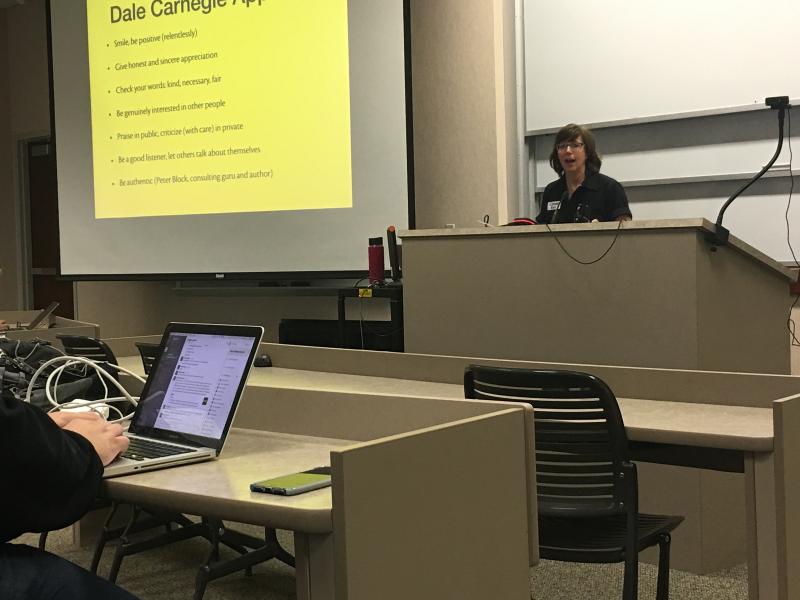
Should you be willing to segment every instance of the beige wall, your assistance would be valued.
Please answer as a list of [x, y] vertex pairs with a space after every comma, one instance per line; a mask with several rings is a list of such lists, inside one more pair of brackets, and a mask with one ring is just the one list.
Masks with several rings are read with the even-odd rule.
[[520, 213], [519, 207], [523, 191], [520, 186], [519, 171], [523, 162], [520, 155], [524, 145], [523, 125], [517, 123], [518, 107], [516, 71], [517, 67], [517, 51], [515, 27], [516, 21], [516, 3], [512, 0], [495, 0], [495, 71], [498, 75], [495, 87], [497, 111], [497, 123], [496, 132], [499, 150], [497, 164], [499, 182], [498, 189], [498, 223], [505, 223], [518, 216], [527, 216]]
[[[335, 296], [313, 297], [274, 295], [269, 290], [249, 289], [223, 289], [211, 290], [200, 287], [179, 290], [174, 282], [78, 282], [76, 317], [80, 320], [101, 325], [101, 337], [120, 337], [160, 333], [167, 322], [176, 321], [258, 324], [265, 327], [265, 341], [278, 341], [278, 323], [284, 318], [337, 319], [337, 300]], [[363, 300], [350, 299], [346, 304], [347, 319], [384, 320], [389, 318], [387, 301], [381, 300]]]
[[36, 136], [49, 132], [49, 92], [47, 54], [45, 5], [44, 0], [31, 0], [20, 6], [15, 6], [6, 10], [9, 25], [8, 32], [8, 44], [10, 55], [9, 77], [13, 84], [11, 88], [11, 111], [12, 133], [21, 137]]
[[497, 149], [495, 105], [493, 2], [484, 0], [414, 0], [411, 5], [414, 142], [417, 227], [422, 228], [439, 228], [448, 223], [466, 227], [488, 213], [494, 223], [497, 219], [496, 191], [498, 186], [496, 163]]
[[0, 10], [0, 107], [0, 210], [3, 226], [0, 238], [0, 266], [3, 270], [0, 286], [0, 307], [7, 309], [21, 308], [20, 244], [19, 229], [21, 225], [18, 207], [20, 190], [18, 144], [23, 139], [45, 135], [49, 130], [49, 90], [47, 72], [47, 59], [45, 5], [44, 0], [33, 0], [23, 5]]
[[[17, 261], [16, 240], [15, 231], [17, 222], [15, 209], [16, 203], [13, 191], [13, 172], [12, 161], [14, 156], [11, 129], [10, 86], [0, 83], [0, 230], [5, 234], [0, 236], [0, 306], [4, 309], [18, 309], [17, 300], [16, 267]], [[5, 11], [0, 10], [0, 82], [9, 82], [9, 64], [11, 60], [8, 45], [8, 20]]]
[[488, 213], [492, 223], [508, 220], [508, 203], [516, 204], [516, 112], [514, 74], [514, 1], [508, 0], [411, 0], [412, 72], [417, 228], [439, 228], [451, 223], [461, 227], [471, 226]]

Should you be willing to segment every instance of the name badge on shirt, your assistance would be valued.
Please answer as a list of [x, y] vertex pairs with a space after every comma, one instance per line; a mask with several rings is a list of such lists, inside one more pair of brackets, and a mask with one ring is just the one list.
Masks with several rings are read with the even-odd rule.
[[560, 200], [558, 201], [551, 201], [547, 203], [547, 211], [555, 211], [559, 209], [560, 204]]

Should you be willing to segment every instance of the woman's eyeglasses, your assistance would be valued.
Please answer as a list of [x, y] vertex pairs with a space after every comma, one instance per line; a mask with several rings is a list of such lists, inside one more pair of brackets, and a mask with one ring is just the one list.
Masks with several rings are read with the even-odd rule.
[[563, 152], [569, 149], [575, 150], [575, 151], [579, 150], [585, 146], [585, 143], [581, 142], [563, 142], [556, 145], [557, 152]]

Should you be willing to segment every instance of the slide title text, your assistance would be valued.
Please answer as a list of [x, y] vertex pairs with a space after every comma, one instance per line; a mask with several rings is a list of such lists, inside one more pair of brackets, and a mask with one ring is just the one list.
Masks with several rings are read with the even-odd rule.
[[192, 13], [210, 14], [213, 10], [230, 6], [241, 6], [248, 8], [255, 6], [262, 6], [267, 0], [151, 0], [149, 7], [149, 13], [144, 5], [132, 3], [128, 6], [111, 5], [110, 10], [110, 20], [112, 24], [123, 22], [131, 22], [140, 21], [146, 18], [148, 14], [156, 18], [161, 17]]

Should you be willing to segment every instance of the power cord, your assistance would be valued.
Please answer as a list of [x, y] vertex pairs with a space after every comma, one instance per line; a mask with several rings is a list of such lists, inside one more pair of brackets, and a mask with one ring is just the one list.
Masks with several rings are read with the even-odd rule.
[[[20, 345], [23, 340], [17, 340], [15, 346], [14, 353], [14, 357], [19, 360], [23, 362], [31, 358], [36, 351], [42, 346], [42, 342], [39, 340], [35, 340], [33, 347], [29, 353], [25, 356], [21, 357], [19, 354]], [[52, 346], [49, 346], [58, 352], [62, 352], [60, 350]]]
[[[363, 350], [365, 349], [364, 336], [364, 330], [363, 307], [363, 299], [358, 295], [359, 301], [359, 325], [361, 348]], [[369, 278], [360, 278], [353, 286], [356, 290], [362, 282]], [[347, 336], [346, 331], [346, 316], [345, 319], [345, 341]], [[345, 343], [346, 346], [346, 340]]]
[[[792, 201], [794, 185], [793, 162], [793, 154], [791, 132], [791, 106], [787, 111], [788, 140], [789, 158], [790, 188], [789, 195], [785, 212], [785, 217], [787, 237], [787, 243], [798, 271], [798, 277], [800, 277], [800, 263], [793, 248], [791, 240], [791, 230], [789, 218], [789, 214]], [[787, 327], [790, 333], [791, 346], [800, 346], [800, 341], [796, 334], [796, 325], [792, 317], [793, 310], [797, 305], [800, 300], [800, 294], [798, 294], [790, 307], [787, 319]]]
[[[598, 257], [592, 260], [584, 261], [572, 255], [566, 248], [556, 233], [551, 227], [549, 223], [545, 223], [545, 225], [565, 255], [575, 262], [582, 265], [592, 265], [602, 260], [611, 250], [615, 244], [619, 236], [623, 221], [618, 221], [618, 224], [615, 235], [607, 249]], [[563, 197], [559, 202], [558, 206], [552, 217], [551, 221], [555, 223], [559, 209], [560, 210], [563, 199]]]
[[13, 355], [0, 348], [0, 357], [3, 357], [22, 373], [31, 374], [35, 372], [35, 369], [25, 361], [31, 358], [39, 348], [45, 346], [60, 354], [64, 354], [62, 351], [46, 342], [36, 339], [30, 352], [25, 356], [19, 356], [21, 340], [16, 340], [13, 352]]
[[[371, 329], [366, 325], [366, 321], [364, 317], [364, 311], [363, 307], [364, 297], [358, 295], [359, 305], [359, 322], [361, 341], [361, 350], [365, 349], [365, 342], [364, 335], [365, 331], [369, 334], [376, 337], [391, 337], [404, 330], [404, 325], [396, 329], [386, 333], [380, 333]], [[367, 278], [362, 278], [353, 286], [358, 289], [358, 285]]]
[[[105, 407], [117, 413], [120, 417], [109, 421], [114, 423], [128, 421], [133, 417], [132, 413], [126, 416], [116, 407], [111, 403], [122, 402], [127, 402], [136, 407], [140, 398], [131, 395], [103, 366], [110, 367], [132, 376], [144, 384], [144, 379], [136, 373], [125, 368], [105, 362], [98, 362], [83, 357], [71, 356], [59, 356], [51, 359], [42, 364], [33, 374], [28, 386], [24, 401], [30, 404], [35, 382], [49, 367], [62, 363], [48, 375], [45, 386], [45, 395], [52, 407], [49, 412], [82, 408], [88, 408], [97, 412], [93, 407]], [[57, 392], [57, 385], [62, 373], [66, 370], [79, 365], [86, 369], [93, 368], [104, 386], [104, 398], [95, 401], [75, 400], [59, 404], [57, 397], [50, 390]], [[109, 398], [109, 391], [105, 380], [111, 382], [122, 395]]]

